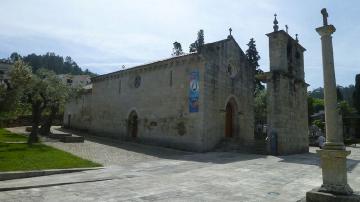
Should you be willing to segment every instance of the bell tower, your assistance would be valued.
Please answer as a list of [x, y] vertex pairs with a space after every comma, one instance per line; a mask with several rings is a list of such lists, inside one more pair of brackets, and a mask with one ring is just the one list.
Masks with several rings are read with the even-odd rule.
[[[298, 41], [297, 34], [295, 39], [288, 34], [288, 25], [286, 31], [278, 29], [278, 23], [275, 13], [274, 26], [274, 31], [266, 35], [269, 37], [269, 46], [270, 72], [266, 73], [267, 90], [268, 94], [267, 107], [267, 112], [268, 132], [276, 135], [276, 151], [270, 151], [271, 153], [280, 155], [298, 153], [308, 152], [308, 132], [307, 85], [304, 79], [304, 52], [306, 49], [301, 46]], [[268, 148], [274, 149], [273, 146]], [[275, 144], [273, 142], [269, 144]]]

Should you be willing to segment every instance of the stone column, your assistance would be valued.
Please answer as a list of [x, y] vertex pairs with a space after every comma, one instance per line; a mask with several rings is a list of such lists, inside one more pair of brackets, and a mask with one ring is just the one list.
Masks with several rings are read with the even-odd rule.
[[338, 134], [338, 121], [337, 100], [336, 83], [334, 67], [333, 50], [332, 42], [332, 38], [331, 34], [335, 32], [336, 28], [332, 25], [325, 25], [316, 29], [316, 31], [321, 35], [322, 49], [323, 72], [324, 80], [324, 98], [325, 112], [326, 134], [326, 138], [325, 149], [329, 149], [344, 150], [344, 145], [342, 136]]
[[320, 156], [323, 179], [323, 183], [318, 191], [343, 195], [351, 195], [353, 192], [347, 182], [346, 156], [350, 155], [350, 151], [346, 151], [343, 141], [342, 133], [339, 133], [338, 117], [336, 89], [336, 84], [334, 66], [332, 39], [331, 34], [335, 32], [335, 26], [326, 24], [328, 15], [325, 8], [321, 12], [323, 16], [324, 25], [316, 29], [321, 37], [322, 49], [323, 72], [324, 78], [324, 98], [325, 110], [326, 142], [323, 150], [318, 150], [317, 152]]

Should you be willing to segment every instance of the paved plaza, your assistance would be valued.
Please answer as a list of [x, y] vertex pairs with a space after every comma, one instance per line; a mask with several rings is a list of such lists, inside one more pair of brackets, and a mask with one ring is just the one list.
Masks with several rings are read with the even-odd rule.
[[[302, 199], [306, 192], [317, 186], [321, 185], [321, 170], [319, 166], [319, 158], [315, 153], [316, 148], [311, 148], [309, 153], [305, 154], [273, 157], [269, 156], [231, 152], [192, 153], [133, 143], [100, 141], [88, 137], [85, 143], [73, 143], [69, 144], [56, 142], [46, 142], [46, 144], [71, 152], [79, 156], [104, 164], [105, 169], [67, 174], [63, 174], [23, 179], [4, 181], [0, 182], [0, 188], [23, 188], [15, 190], [0, 192], [0, 202], [27, 201], [37, 202], [44, 201], [176, 201], [296, 201]], [[352, 152], [348, 159], [349, 183], [355, 191], [360, 190], [360, 147], [348, 147]], [[28, 186], [37, 186], [37, 188], [25, 188]]]

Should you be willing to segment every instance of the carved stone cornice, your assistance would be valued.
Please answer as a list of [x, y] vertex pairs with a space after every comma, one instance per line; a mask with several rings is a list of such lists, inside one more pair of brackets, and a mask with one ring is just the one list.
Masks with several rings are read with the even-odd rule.
[[316, 28], [316, 30], [321, 37], [326, 36], [331, 36], [331, 34], [333, 34], [336, 30], [336, 28], [332, 25], [327, 25], [320, 27]]

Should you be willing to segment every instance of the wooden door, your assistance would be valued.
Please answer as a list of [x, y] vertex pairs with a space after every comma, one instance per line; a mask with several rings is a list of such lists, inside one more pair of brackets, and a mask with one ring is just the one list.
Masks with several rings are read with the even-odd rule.
[[226, 109], [226, 118], [225, 122], [226, 120], [225, 127], [225, 137], [232, 137], [233, 135], [233, 110], [230, 104], [227, 104]]
[[135, 115], [131, 118], [133, 118], [132, 121], [132, 131], [131, 133], [133, 134], [131, 134], [133, 138], [137, 137], [138, 124], [137, 115]]

